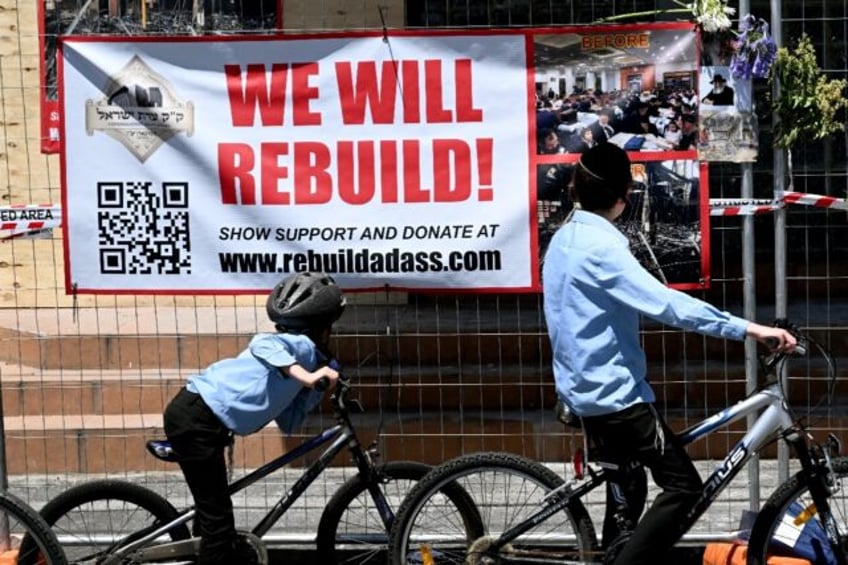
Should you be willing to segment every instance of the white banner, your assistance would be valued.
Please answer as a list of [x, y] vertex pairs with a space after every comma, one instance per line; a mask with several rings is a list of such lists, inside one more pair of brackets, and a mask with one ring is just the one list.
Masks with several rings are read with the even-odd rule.
[[399, 36], [386, 43], [381, 36], [284, 39], [275, 38], [119, 40], [81, 38], [65, 40], [62, 46], [63, 168], [68, 286], [76, 285], [77, 292], [246, 293], [268, 291], [284, 274], [308, 269], [332, 272], [344, 288], [527, 290], [539, 286], [532, 215], [536, 213], [535, 185], [531, 191], [529, 117], [533, 110], [524, 34]]

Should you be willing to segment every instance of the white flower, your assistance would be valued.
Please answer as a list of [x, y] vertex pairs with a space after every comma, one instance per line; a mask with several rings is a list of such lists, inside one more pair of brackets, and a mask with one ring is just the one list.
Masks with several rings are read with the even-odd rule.
[[705, 32], [714, 33], [728, 29], [731, 27], [731, 21], [728, 16], [723, 13], [721, 14], [707, 14], [699, 16], [697, 20]]
[[700, 0], [691, 4], [687, 4], [687, 7], [692, 10], [693, 15], [703, 30], [707, 32], [713, 33], [725, 30], [731, 28], [731, 22], [728, 16], [735, 14], [736, 10], [726, 5], [726, 0]]

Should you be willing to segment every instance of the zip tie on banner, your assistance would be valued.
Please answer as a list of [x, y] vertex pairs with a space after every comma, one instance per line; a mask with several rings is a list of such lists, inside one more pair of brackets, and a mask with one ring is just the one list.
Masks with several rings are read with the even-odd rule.
[[780, 200], [768, 199], [710, 199], [709, 203], [711, 216], [728, 216], [757, 215], [772, 212], [785, 206]]
[[28, 204], [24, 205], [14, 205], [0, 206], [0, 239], [5, 239], [24, 236], [31, 234], [39, 234], [51, 229], [61, 227], [61, 206], [53, 204]]
[[783, 198], [784, 202], [791, 204], [799, 204], [812, 206], [822, 208], [832, 208], [848, 210], [848, 200], [829, 196], [825, 196], [806, 193], [794, 192], [785, 192]]

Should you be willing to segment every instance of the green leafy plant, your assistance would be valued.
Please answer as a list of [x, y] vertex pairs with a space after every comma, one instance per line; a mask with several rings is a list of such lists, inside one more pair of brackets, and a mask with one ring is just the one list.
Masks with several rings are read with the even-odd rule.
[[771, 108], [778, 118], [775, 127], [775, 144], [780, 148], [789, 149], [795, 142], [817, 140], [845, 129], [845, 124], [838, 120], [840, 110], [848, 109], [848, 99], [845, 95], [848, 80], [827, 79], [817, 63], [815, 50], [809, 37], [804, 33], [794, 49], [780, 47], [769, 80], [770, 84], [778, 81], [780, 92], [779, 96], [770, 98]]

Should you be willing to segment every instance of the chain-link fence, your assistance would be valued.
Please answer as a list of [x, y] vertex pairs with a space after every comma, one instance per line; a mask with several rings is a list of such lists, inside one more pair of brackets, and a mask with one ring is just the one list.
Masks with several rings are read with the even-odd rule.
[[[179, 474], [146, 455], [143, 441], [161, 435], [161, 410], [192, 371], [238, 350], [254, 332], [271, 329], [264, 316], [264, 296], [186, 296], [66, 295], [61, 228], [30, 236], [0, 240], [0, 355], [7, 466], [11, 487], [37, 507], [70, 483], [100, 475], [124, 475], [168, 492], [174, 501], [186, 500]], [[384, 459], [413, 459], [436, 463], [458, 454], [485, 449], [513, 451], [553, 465], [567, 461], [583, 439], [556, 423], [550, 353], [539, 294], [432, 294], [388, 292], [357, 293], [338, 326], [334, 345], [366, 408], [358, 421], [361, 437], [374, 442]], [[56, 99], [55, 39], [63, 34], [106, 34], [111, 35], [312, 32], [412, 28], [584, 25], [612, 15], [671, 7], [669, 2], [617, 1], [344, 1], [141, 0], [74, 0], [33, 2], [0, 0], [0, 22], [6, 31], [0, 44], [0, 170], [4, 183], [0, 206], [61, 203], [59, 155], [45, 154], [44, 103]], [[848, 348], [848, 225], [843, 209], [797, 205], [785, 209], [786, 247], [775, 247], [775, 215], [713, 217], [710, 226], [710, 289], [693, 293], [739, 315], [750, 309], [762, 323], [775, 319], [783, 282], [774, 277], [785, 264], [787, 316], [812, 332], [844, 362]], [[706, 338], [645, 322], [643, 339], [659, 404], [674, 429], [682, 429], [744, 396], [751, 372], [744, 345]], [[782, 3], [782, 35], [788, 42], [805, 32], [813, 38], [823, 68], [831, 78], [848, 77], [848, 5], [844, 2], [800, 0]], [[845, 199], [848, 193], [845, 133], [794, 150], [794, 190]], [[823, 392], [821, 367], [815, 362], [795, 364], [791, 395], [802, 413], [814, 416], [814, 433], [848, 431], [842, 388], [830, 408], [818, 407]], [[236, 468], [254, 467], [333, 421], [326, 409], [310, 418], [298, 437], [282, 440], [270, 429], [238, 442]], [[759, 159], [753, 166], [752, 198], [772, 198], [775, 185], [770, 116], [760, 108]], [[751, 493], [741, 479], [716, 502], [706, 534], [733, 527]], [[743, 167], [729, 164], [710, 164], [710, 198], [743, 197]], [[691, 448], [704, 473], [740, 439], [743, 422]], [[335, 484], [329, 479], [296, 511], [317, 517]], [[279, 494], [281, 486], [274, 482], [241, 506], [261, 508]], [[771, 4], [751, 1], [751, 12], [769, 20]], [[743, 268], [745, 249], [754, 249], [755, 268]], [[773, 487], [774, 477], [766, 473], [761, 488]], [[768, 95], [765, 84], [756, 86], [758, 100]], [[283, 480], [299, 472], [295, 467], [282, 473]], [[292, 516], [291, 524], [315, 523]], [[754, 290], [755, 302], [746, 293], [746, 284]], [[640, 21], [671, 17], [653, 14]]]

